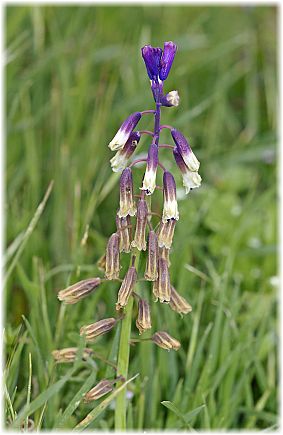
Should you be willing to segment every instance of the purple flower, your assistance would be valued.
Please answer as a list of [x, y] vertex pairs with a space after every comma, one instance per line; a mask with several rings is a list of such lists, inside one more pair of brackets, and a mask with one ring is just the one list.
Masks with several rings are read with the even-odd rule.
[[163, 210], [162, 221], [166, 223], [168, 219], [173, 219], [178, 220], [179, 218], [178, 206], [176, 198], [176, 186], [175, 181], [173, 176], [169, 171], [165, 171], [163, 177], [163, 195], [164, 199]]
[[200, 164], [196, 157], [192, 151], [190, 145], [180, 131], [176, 130], [177, 129], [172, 129], [171, 132], [172, 137], [177, 147], [178, 152], [179, 152], [188, 168], [191, 171], [198, 171]]
[[141, 137], [139, 132], [137, 131], [131, 133], [129, 138], [122, 149], [120, 149], [110, 161], [113, 172], [120, 172], [124, 169], [126, 168], [128, 160], [132, 155], [134, 152]]
[[132, 173], [131, 169], [127, 167], [123, 171], [120, 178], [120, 208], [118, 212], [119, 218], [128, 216], [126, 215], [134, 216], [136, 213], [136, 206], [134, 201], [133, 190], [133, 184]]
[[122, 124], [120, 128], [108, 146], [113, 151], [118, 150], [124, 147], [124, 146], [128, 140], [132, 132], [138, 123], [141, 118], [141, 114], [140, 112], [136, 112], [132, 114], [122, 123]]
[[172, 64], [174, 60], [175, 54], [177, 50], [177, 46], [171, 41], [164, 43], [164, 48], [160, 64], [160, 69], [159, 76], [162, 81], [166, 80], [170, 71]]
[[147, 204], [145, 200], [141, 198], [138, 202], [137, 209], [137, 215], [135, 233], [134, 239], [131, 243], [131, 246], [136, 248], [140, 251], [142, 250], [146, 251], [146, 229], [147, 223], [148, 209]]
[[201, 178], [197, 171], [191, 171], [186, 164], [181, 155], [179, 152], [177, 147], [175, 147], [173, 151], [174, 157], [176, 162], [178, 166], [181, 171], [183, 180], [183, 185], [185, 189], [186, 194], [190, 192], [190, 189], [196, 188], [200, 186], [201, 182]]
[[142, 55], [142, 56], [144, 60], [148, 75], [150, 79], [151, 80], [158, 81], [158, 78], [160, 66], [160, 62], [162, 54], [162, 49], [158, 47], [157, 48], [153, 47], [150, 45], [146, 45], [141, 49]]
[[156, 175], [158, 163], [158, 147], [154, 142], [150, 147], [148, 152], [147, 163], [146, 171], [143, 180], [143, 185], [141, 189], [141, 190], [145, 190], [147, 195], [151, 195], [154, 191], [156, 186]]

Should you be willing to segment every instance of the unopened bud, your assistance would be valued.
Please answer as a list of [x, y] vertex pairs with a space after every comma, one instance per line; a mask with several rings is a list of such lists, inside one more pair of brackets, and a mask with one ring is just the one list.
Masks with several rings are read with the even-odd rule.
[[181, 345], [179, 341], [169, 335], [167, 332], [163, 331], [158, 331], [152, 336], [151, 340], [160, 347], [169, 351], [170, 350], [172, 349], [176, 351], [180, 348]]
[[88, 392], [85, 394], [84, 399], [85, 402], [88, 402], [96, 400], [100, 398], [113, 390], [113, 381], [112, 381], [105, 379], [103, 380], [102, 380], [94, 387]]
[[76, 303], [87, 296], [97, 288], [101, 282], [101, 278], [92, 278], [84, 280], [74, 284], [67, 288], [58, 292], [58, 299], [66, 304], [74, 304]]
[[[75, 347], [71, 347], [73, 348], [66, 348], [52, 351], [52, 355], [54, 359], [57, 363], [65, 363], [74, 362], [76, 358], [79, 349]], [[84, 348], [83, 350], [82, 359], [85, 360], [94, 353], [92, 350], [88, 348]]]
[[126, 217], [127, 215], [134, 216], [136, 213], [136, 206], [134, 201], [133, 190], [133, 184], [132, 173], [131, 169], [128, 167], [123, 170], [120, 179], [120, 208], [118, 212], [118, 217]]
[[154, 300], [156, 301], [159, 299], [161, 303], [169, 303], [171, 294], [170, 281], [169, 271], [168, 267], [167, 262], [164, 258], [159, 258], [158, 263], [158, 278], [153, 284], [153, 293], [156, 299]]
[[151, 320], [150, 309], [149, 305], [147, 301], [143, 299], [139, 299], [138, 306], [138, 317], [136, 321], [136, 325], [139, 330], [139, 334], [141, 334], [146, 330], [151, 328]]
[[131, 247], [135, 247], [139, 250], [146, 250], [146, 230], [147, 222], [148, 210], [146, 201], [144, 199], [140, 199], [138, 203], [137, 213], [136, 226], [134, 239], [131, 244], [133, 246]]
[[131, 220], [130, 216], [120, 218], [117, 214], [116, 218], [116, 222], [117, 232], [119, 235], [120, 241], [119, 248], [120, 252], [124, 252], [128, 253], [130, 252], [131, 240], [131, 235], [132, 231], [131, 230]]
[[105, 276], [108, 280], [116, 279], [119, 278], [120, 267], [120, 263], [119, 240], [119, 236], [117, 233], [113, 233], [110, 237], [107, 245], [106, 252]]
[[158, 277], [158, 242], [157, 237], [154, 231], [152, 229], [149, 233], [148, 240], [148, 254], [146, 266], [145, 275], [144, 276], [146, 280], [151, 281], [156, 281]]
[[171, 297], [169, 305], [170, 305], [171, 309], [175, 311], [180, 314], [186, 314], [192, 311], [192, 308], [190, 304], [177, 292], [173, 286], [171, 286]]
[[107, 318], [86, 326], [81, 327], [80, 331], [80, 335], [85, 337], [87, 341], [92, 341], [96, 339], [97, 337], [105, 334], [112, 330], [115, 325], [117, 321], [115, 318]]
[[125, 276], [118, 293], [118, 297], [116, 305], [116, 310], [118, 310], [126, 306], [128, 302], [130, 296], [133, 290], [135, 284], [137, 280], [137, 274], [136, 270], [134, 266], [131, 266], [128, 270]]

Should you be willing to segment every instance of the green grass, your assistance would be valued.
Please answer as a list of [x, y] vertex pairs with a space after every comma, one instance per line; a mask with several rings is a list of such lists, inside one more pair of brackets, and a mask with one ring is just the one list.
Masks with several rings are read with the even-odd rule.
[[[180, 351], [168, 353], [147, 341], [131, 347], [129, 378], [139, 374], [127, 387], [133, 394], [128, 406], [127, 423], [129, 429], [264, 429], [277, 427], [278, 364], [277, 357], [277, 245], [276, 222], [277, 217], [276, 166], [277, 123], [276, 28], [277, 11], [275, 7], [200, 7], [184, 6], [172, 7], [8, 6], [6, 10], [6, 134], [6, 266], [7, 280], [5, 296], [5, 421], [7, 426], [18, 427], [30, 418], [38, 429], [74, 428], [90, 413], [89, 429], [113, 429], [114, 408], [105, 397], [96, 404], [83, 404], [82, 395], [100, 378], [113, 376], [113, 370], [98, 359], [55, 366], [50, 353], [57, 348], [85, 345], [79, 337], [79, 326], [115, 314], [117, 283], [104, 284], [93, 296], [73, 306], [61, 307], [55, 293], [69, 283], [100, 274], [96, 263], [104, 252], [108, 237], [115, 229], [115, 215], [118, 204], [118, 176], [112, 175], [109, 160], [112, 155], [107, 145], [130, 112], [154, 107], [148, 81], [139, 48], [148, 43], [159, 45], [168, 40], [174, 40], [180, 48], [166, 84], [166, 90], [179, 89], [182, 104], [176, 109], [163, 109], [162, 118], [165, 123], [174, 125], [187, 135], [201, 164], [202, 187], [185, 197], [181, 185], [181, 178], [168, 151], [164, 149], [163, 162], [176, 176], [179, 195], [180, 220], [177, 224], [171, 258], [171, 279], [177, 290], [189, 300], [194, 312], [182, 318], [162, 304], [153, 304], [153, 330], [164, 329], [182, 342]], [[118, 329], [98, 340], [93, 349], [112, 362], [117, 354]], [[162, 196], [158, 191], [154, 196], [156, 212], [162, 209]], [[140, 182], [144, 171], [141, 167], [135, 172], [136, 187]], [[150, 116], [141, 122], [144, 129], [150, 126]], [[149, 297], [149, 287], [143, 283], [141, 291]], [[149, 141], [144, 137], [139, 146], [145, 150]], [[132, 336], [138, 336], [133, 321]], [[164, 143], [171, 139], [164, 131]]]

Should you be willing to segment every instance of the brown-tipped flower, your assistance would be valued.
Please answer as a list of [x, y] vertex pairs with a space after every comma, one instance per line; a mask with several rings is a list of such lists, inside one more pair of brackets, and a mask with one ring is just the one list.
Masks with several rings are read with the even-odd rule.
[[85, 335], [87, 341], [92, 341], [96, 339], [97, 337], [105, 334], [111, 330], [115, 325], [117, 321], [115, 318], [107, 318], [86, 326], [81, 327], [80, 331], [80, 335], [83, 336]]
[[179, 341], [169, 335], [167, 332], [163, 331], [158, 331], [152, 336], [151, 340], [160, 347], [169, 351], [170, 350], [172, 349], [176, 351], [180, 348], [181, 345]]
[[123, 170], [120, 179], [120, 208], [118, 212], [118, 217], [125, 217], [128, 215], [132, 216], [136, 215], [136, 206], [134, 200], [133, 191], [133, 187], [132, 170], [128, 167]]
[[124, 252], [129, 253], [130, 251], [132, 233], [131, 228], [131, 220], [130, 216], [120, 218], [117, 214], [116, 218], [116, 222], [117, 232], [119, 234], [120, 240], [119, 248], [120, 252]]
[[167, 263], [168, 269], [171, 265], [170, 258], [170, 249], [168, 249], [164, 247], [160, 248], [159, 249], [159, 257], [165, 259]]
[[[65, 348], [57, 350], [52, 351], [52, 355], [54, 359], [57, 363], [67, 363], [75, 361], [78, 352], [78, 348], [74, 347], [70, 348]], [[84, 348], [83, 350], [82, 359], [86, 359], [93, 354], [92, 350], [88, 348]]]
[[135, 234], [134, 239], [131, 244], [134, 247], [141, 251], [142, 250], [146, 251], [146, 229], [147, 223], [148, 209], [147, 204], [145, 200], [141, 198], [138, 203], [137, 212], [137, 216]]
[[190, 304], [177, 292], [173, 286], [171, 286], [171, 296], [170, 303], [169, 303], [172, 310], [173, 310], [180, 314], [186, 314], [192, 311], [192, 308]]
[[126, 306], [128, 302], [130, 296], [133, 290], [135, 284], [137, 280], [137, 274], [136, 270], [134, 266], [131, 266], [128, 270], [124, 278], [118, 293], [118, 297], [116, 305], [116, 310], [118, 310]]
[[145, 273], [144, 276], [146, 280], [151, 281], [156, 281], [158, 277], [158, 242], [157, 237], [154, 231], [152, 229], [149, 233], [148, 242], [148, 256], [147, 260]]
[[79, 282], [74, 284], [63, 290], [59, 291], [58, 295], [58, 299], [66, 304], [74, 304], [76, 303], [87, 296], [98, 287], [101, 282], [101, 278], [91, 278], [89, 279], [83, 280]]
[[85, 402], [89, 402], [100, 398], [113, 390], [113, 382], [109, 380], [105, 379], [103, 380], [102, 380], [94, 387], [88, 392], [85, 394], [84, 399]]
[[113, 233], [110, 237], [107, 245], [106, 252], [105, 276], [108, 280], [116, 279], [119, 278], [120, 264], [120, 259], [119, 242], [120, 244], [119, 236], [117, 233]]
[[159, 258], [158, 261], [158, 278], [153, 284], [153, 293], [156, 299], [155, 302], [159, 299], [161, 303], [169, 303], [171, 295], [170, 280], [169, 272], [167, 262], [164, 258]]
[[149, 305], [147, 301], [143, 299], [139, 299], [138, 306], [138, 317], [136, 321], [136, 325], [139, 330], [139, 334], [141, 334], [146, 330], [151, 328], [151, 320], [150, 309]]
[[174, 233], [176, 223], [176, 219], [171, 219], [166, 222], [161, 221], [160, 224], [158, 231], [158, 243], [160, 248], [165, 247], [170, 250], [172, 244]]

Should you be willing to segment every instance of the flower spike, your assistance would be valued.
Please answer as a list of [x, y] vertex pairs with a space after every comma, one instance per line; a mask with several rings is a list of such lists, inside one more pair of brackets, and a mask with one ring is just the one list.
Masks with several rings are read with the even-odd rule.
[[140, 112], [136, 112], [132, 114], [122, 123], [122, 124], [120, 128], [112, 140], [109, 144], [109, 148], [113, 151], [119, 150], [120, 149], [124, 147], [130, 136], [132, 132], [138, 123], [141, 118], [141, 114]]

